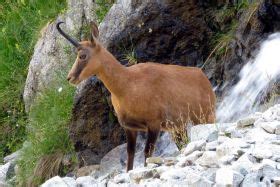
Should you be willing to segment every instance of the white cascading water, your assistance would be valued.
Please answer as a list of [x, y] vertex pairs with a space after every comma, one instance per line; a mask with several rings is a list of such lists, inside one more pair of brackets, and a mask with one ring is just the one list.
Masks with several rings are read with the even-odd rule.
[[275, 82], [280, 74], [280, 33], [276, 33], [269, 36], [267, 40], [262, 43], [259, 53], [254, 60], [247, 63], [242, 69], [239, 75], [240, 79], [238, 83], [230, 89], [227, 96], [224, 98], [218, 107], [217, 112], [217, 122], [230, 122], [233, 120], [238, 119], [258, 110], [259, 108], [258, 100], [261, 94], [265, 92], [265, 91], [269, 85]]

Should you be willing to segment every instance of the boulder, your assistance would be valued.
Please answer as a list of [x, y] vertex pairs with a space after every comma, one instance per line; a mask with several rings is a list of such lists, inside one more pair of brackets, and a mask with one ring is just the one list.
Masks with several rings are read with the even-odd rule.
[[1, 182], [5, 182], [7, 177], [8, 170], [11, 164], [12, 163], [7, 163], [3, 165], [0, 165], [0, 180]]
[[[101, 171], [102, 174], [106, 173], [110, 173], [124, 170], [126, 167], [127, 157], [126, 144], [122, 144], [112, 150], [102, 158], [100, 165]], [[167, 133], [163, 133], [159, 138], [157, 141], [155, 148], [154, 156], [167, 157], [178, 155], [179, 151], [176, 145], [172, 140], [170, 135]], [[134, 161], [134, 168], [138, 167], [143, 166], [144, 162], [144, 150], [146, 139], [144, 135], [145, 134], [139, 134], [137, 138], [136, 149]]]
[[95, 20], [96, 18], [94, 11], [95, 5], [93, 1], [87, 0], [76, 1], [74, 0], [68, 0], [68, 6], [67, 11], [59, 16], [56, 20], [47, 24], [41, 31], [41, 36], [35, 46], [33, 55], [29, 65], [27, 78], [26, 81], [23, 96], [26, 111], [28, 111], [34, 100], [40, 92], [41, 92], [53, 82], [55, 81], [56, 77], [55, 75], [59, 72], [66, 72], [70, 65], [74, 62], [74, 58], [75, 54], [73, 48], [69, 44], [58, 32], [56, 28], [56, 22], [60, 21], [64, 21], [65, 23], [63, 26], [65, 30], [74, 37], [79, 38], [83, 37], [80, 34], [83, 29], [86, 25], [85, 24]]
[[235, 124], [237, 123], [218, 123], [214, 124], [209, 124], [201, 125], [197, 125], [191, 128], [190, 137], [190, 141], [205, 140], [209, 142], [216, 140], [217, 140], [219, 132], [225, 132], [227, 128], [231, 128], [237, 125]]
[[244, 178], [242, 174], [239, 173], [228, 168], [221, 168], [217, 170], [216, 175], [216, 185], [220, 187], [225, 187], [229, 186], [238, 187], [241, 182], [242, 182], [243, 178]]
[[185, 149], [184, 148], [183, 154], [186, 156], [194, 152], [195, 151], [201, 150], [203, 146], [204, 147], [206, 145], [206, 141], [204, 140], [200, 140], [198, 141], [194, 141], [189, 143]]
[[77, 185], [75, 181], [75, 179], [68, 177], [60, 178], [62, 177], [56, 176], [48, 180], [41, 185], [41, 187], [54, 187], [58, 186], [63, 187], [75, 187]]
[[95, 186], [97, 187], [98, 185], [97, 181], [92, 177], [90, 176], [82, 176], [84, 177], [80, 177], [76, 179], [77, 186], [86, 187], [91, 187]]
[[205, 151], [202, 156], [198, 159], [197, 159], [195, 163], [202, 165], [200, 166], [209, 167], [217, 167], [219, 165], [218, 160], [218, 159], [217, 155], [215, 151]]

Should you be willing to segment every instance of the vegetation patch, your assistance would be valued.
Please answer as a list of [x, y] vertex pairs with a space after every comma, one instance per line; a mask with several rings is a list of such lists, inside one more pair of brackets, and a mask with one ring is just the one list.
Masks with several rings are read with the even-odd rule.
[[[73, 104], [73, 99], [75, 88], [69, 85], [69, 84], [65, 79], [65, 75], [61, 72], [58, 76], [58, 81], [48, 88], [38, 97], [30, 111], [27, 129], [28, 129], [27, 142], [23, 148], [21, 157], [18, 163], [19, 165], [19, 176], [17, 176], [17, 183], [21, 185], [36, 186], [45, 180], [56, 175], [63, 175], [69, 172], [67, 168], [63, 167], [62, 160], [67, 155], [71, 155], [75, 152], [73, 146], [69, 138], [68, 127]], [[71, 163], [75, 161], [75, 157], [72, 157]]]
[[25, 127], [27, 118], [24, 110], [24, 106], [22, 96], [25, 81], [27, 73], [27, 68], [32, 55], [34, 46], [38, 38], [40, 29], [49, 21], [56, 17], [58, 13], [64, 10], [66, 6], [66, 0], [35, 0], [22, 0], [18, 1], [6, 0], [2, 0], [0, 6], [0, 78], [1, 76], [0, 83], [0, 164], [3, 160], [3, 157], [13, 152], [22, 146], [22, 144], [26, 138], [26, 131]]
[[97, 5], [96, 13], [98, 21], [98, 23], [101, 23], [109, 10], [110, 10], [111, 6], [115, 3], [115, 0], [96, 0], [95, 2]]

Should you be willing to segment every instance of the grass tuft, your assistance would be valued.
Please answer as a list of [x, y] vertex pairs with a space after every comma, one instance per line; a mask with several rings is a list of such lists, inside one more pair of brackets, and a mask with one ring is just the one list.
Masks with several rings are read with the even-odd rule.
[[[58, 77], [58, 81], [48, 88], [39, 96], [30, 110], [27, 140], [27, 145], [23, 148], [21, 157], [18, 163], [19, 165], [19, 176], [17, 176], [18, 184], [23, 185], [30, 184], [37, 185], [49, 178], [56, 175], [67, 173], [60, 166], [61, 160], [63, 156], [74, 152], [73, 146], [69, 138], [68, 129], [68, 125], [71, 115], [73, 103], [73, 99], [75, 88], [70, 86], [65, 80], [65, 75], [60, 74]], [[54, 165], [45, 164], [50, 162], [55, 163]]]
[[105, 17], [107, 13], [110, 9], [113, 4], [114, 4], [115, 0], [96, 0], [95, 2], [97, 5], [96, 13], [98, 21], [98, 23], [101, 23]]

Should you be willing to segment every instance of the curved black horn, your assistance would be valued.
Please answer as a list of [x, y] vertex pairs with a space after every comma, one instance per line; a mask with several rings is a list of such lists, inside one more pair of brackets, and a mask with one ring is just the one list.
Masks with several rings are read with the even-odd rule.
[[63, 31], [61, 30], [60, 25], [61, 23], [65, 23], [63, 22], [58, 22], [56, 25], [56, 27], [59, 33], [64, 37], [71, 43], [76, 47], [78, 47], [80, 45], [77, 41], [72, 38], [67, 34]]

